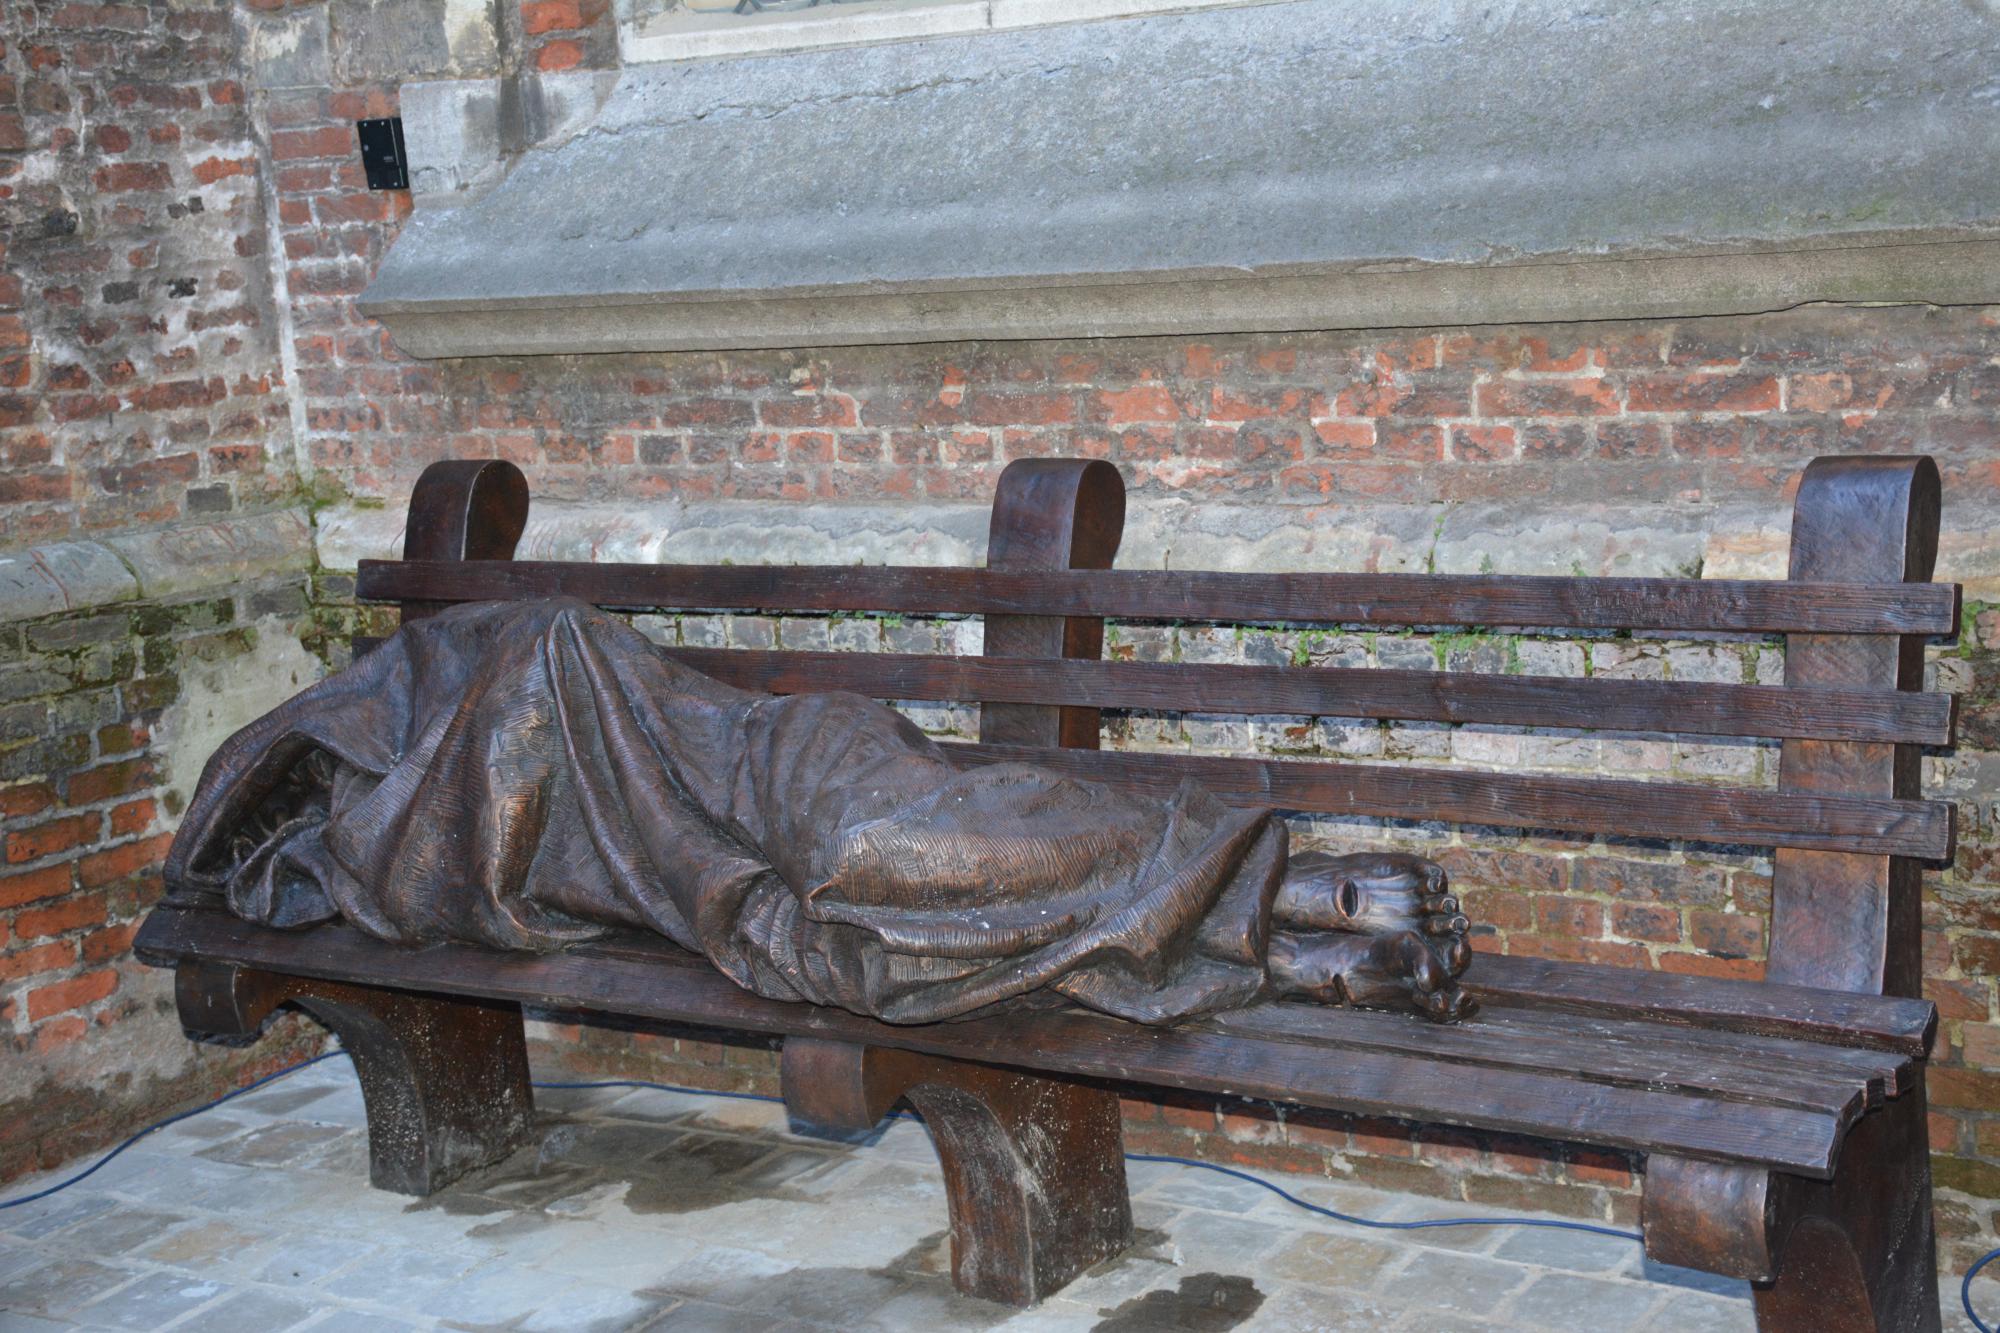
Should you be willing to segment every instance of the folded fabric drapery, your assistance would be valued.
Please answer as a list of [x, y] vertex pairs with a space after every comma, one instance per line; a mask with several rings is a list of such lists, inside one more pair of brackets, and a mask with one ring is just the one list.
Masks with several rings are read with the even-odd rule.
[[768, 997], [832, 1004], [899, 1023], [941, 1020], [1004, 1001], [1067, 999], [1128, 1018], [1161, 1023], [1265, 998], [1273, 904], [1287, 865], [1286, 827], [1267, 812], [1232, 809], [1190, 782], [1165, 803], [1015, 764], [962, 769], [905, 718], [873, 700], [836, 693], [776, 697], [733, 689], [676, 663], [626, 623], [578, 601], [465, 605], [419, 621], [230, 739], [210, 760], [167, 862], [168, 891], [178, 899], [222, 895], [236, 914], [273, 927], [300, 927], [341, 917], [376, 937], [415, 944], [452, 938], [508, 949], [554, 950], [630, 927], [655, 931], [705, 956], [739, 984]]

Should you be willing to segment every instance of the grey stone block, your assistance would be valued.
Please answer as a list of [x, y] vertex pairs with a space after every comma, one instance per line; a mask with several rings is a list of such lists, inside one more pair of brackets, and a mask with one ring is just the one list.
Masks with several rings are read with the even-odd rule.
[[67, 1257], [50, 1261], [22, 1272], [0, 1284], [0, 1311], [59, 1316], [68, 1314], [128, 1282], [136, 1275], [134, 1269], [99, 1263], [87, 1259]]
[[312, 530], [302, 510], [288, 509], [263, 514], [239, 516], [206, 523], [187, 523], [108, 539], [107, 543], [140, 577], [142, 594], [150, 598], [182, 596], [284, 573], [302, 573], [312, 568]]
[[1507, 1296], [1527, 1283], [1528, 1271], [1490, 1258], [1420, 1248], [1407, 1265], [1381, 1285], [1380, 1293], [1390, 1300], [1476, 1316], [1493, 1313]]
[[61, 1237], [64, 1251], [104, 1259], [115, 1258], [156, 1239], [187, 1220], [183, 1215], [127, 1206], [104, 1212], [69, 1229]]
[[[405, 0], [336, 0], [327, 7], [335, 57], [335, 71], [346, 84], [399, 80], [459, 72], [451, 41], [451, 18], [465, 19], [485, 8], [488, 34], [481, 53], [490, 61], [497, 53], [497, 40], [491, 33], [490, 7], [472, 7], [443, 4], [412, 4]], [[471, 42], [461, 39], [461, 49], [470, 55]]]
[[1661, 1304], [1667, 1294], [1650, 1285], [1565, 1274], [1551, 1274], [1540, 1277], [1514, 1300], [1508, 1311], [1513, 1320], [1525, 1327], [1564, 1327], [1609, 1329], [1629, 1329], [1639, 1327], [1655, 1307]]
[[504, 173], [501, 122], [502, 83], [498, 77], [472, 80], [411, 80], [401, 86], [400, 99], [413, 195], [423, 207], [447, 207], [494, 185]]
[[81, 1308], [76, 1313], [93, 1327], [138, 1330], [148, 1333], [231, 1292], [233, 1288], [222, 1282], [187, 1274], [157, 1273], [141, 1277], [128, 1285]]
[[94, 1190], [70, 1190], [34, 1205], [0, 1215], [0, 1225], [9, 1235], [25, 1240], [39, 1240], [85, 1220], [105, 1213], [116, 1206], [115, 1199]]
[[1484, 573], [1647, 577], [1680, 576], [1700, 566], [1712, 515], [1699, 508], [1664, 505], [1609, 506], [1597, 495], [1570, 495], [1538, 508], [1534, 522], [1525, 524], [1520, 503], [1455, 506], [1444, 518], [1435, 545], [1435, 572], [1454, 574]]
[[420, 1326], [407, 1321], [362, 1311], [341, 1309], [317, 1320], [310, 1325], [311, 1333], [406, 1333]]
[[116, 553], [98, 542], [64, 542], [44, 545], [0, 556], [0, 621], [21, 620], [130, 600], [140, 595], [137, 580]]
[[1757, 1327], [1754, 1312], [1748, 1300], [1689, 1293], [1675, 1296], [1662, 1306], [1645, 1327], [1651, 1333], [1750, 1333]]
[[252, 85], [263, 91], [297, 87], [324, 87], [330, 80], [331, 70], [328, 51], [328, 10], [322, 6], [311, 6], [273, 15], [240, 10], [246, 64]]
[[1563, 1231], [1554, 1227], [1516, 1227], [1494, 1252], [1495, 1259], [1513, 1259], [1518, 1263], [1533, 1263], [1545, 1269], [1571, 1269], [1577, 1273], [1603, 1273], [1638, 1266], [1641, 1250], [1634, 1243], [1606, 1235], [1593, 1235], [1587, 1231]]
[[199, 1326], [203, 1333], [282, 1333], [297, 1326], [324, 1308], [306, 1299], [257, 1290], [242, 1290], [199, 1314]]
[[[1506, 6], [1377, 6], [1362, 0], [1294, 0], [1134, 19], [981, 33], [850, 49], [629, 67], [588, 129], [528, 154], [481, 200], [413, 217], [362, 302], [414, 354], [430, 356], [1301, 328], [1413, 326], [1768, 310], [1815, 299], [1977, 301], [2000, 297], [2000, 143], [1985, 82], [2000, 53], [2000, 30], [1972, 5], [1528, 0]], [[335, 10], [344, 63], [355, 77], [404, 77], [454, 63], [433, 7], [346, 0]], [[1763, 51], [1760, 60], [1714, 61], [1714, 49]], [[1111, 124], [1146, 124], [1147, 134], [1107, 134]], [[1494, 162], [1521, 188], [1494, 188]]]

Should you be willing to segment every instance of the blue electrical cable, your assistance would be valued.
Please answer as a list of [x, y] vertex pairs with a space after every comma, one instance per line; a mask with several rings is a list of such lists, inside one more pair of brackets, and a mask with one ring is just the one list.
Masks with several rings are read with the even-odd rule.
[[[1569, 1220], [1475, 1217], [1396, 1221], [1364, 1218], [1306, 1201], [1272, 1182], [1229, 1166], [1166, 1154], [1125, 1153], [1126, 1160], [1178, 1165], [1216, 1172], [1264, 1188], [1299, 1209], [1356, 1227], [1384, 1230], [1416, 1230], [1469, 1226], [1525, 1226], [1581, 1232], [1640, 1242], [1640, 1233]], [[285, 1067], [204, 1104], [154, 1123], [132, 1135], [80, 1173], [34, 1193], [0, 1203], [0, 1210], [17, 1207], [48, 1197], [86, 1179], [149, 1134], [212, 1109], [307, 1067], [349, 1054], [338, 1049]], [[643, 1080], [598, 1080], [594, 1081], [535, 1081], [532, 1086], [545, 1090], [587, 1090], [613, 1088], [649, 1089], [687, 1095], [776, 1103], [784, 1099], [773, 1095], [686, 1087]], [[1996, 1333], [1975, 1313], [1971, 1299], [1972, 1281], [1980, 1271], [2000, 1258], [2000, 1248], [1983, 1256], [1967, 1270], [1961, 1284], [1961, 1300], [1965, 1313], [1978, 1333]], [[898, 1113], [896, 1118], [916, 1119], [906, 1113]]]
[[[1123, 1155], [1129, 1161], [1175, 1164], [1212, 1171], [1251, 1183], [1271, 1192], [1300, 1209], [1359, 1227], [1390, 1230], [1407, 1230], [1476, 1225], [1522, 1225], [1593, 1233], [1636, 1242], [1643, 1240], [1639, 1233], [1567, 1220], [1475, 1217], [1409, 1221], [1382, 1221], [1355, 1216], [1306, 1201], [1271, 1182], [1241, 1170], [1209, 1162], [1172, 1155], [1129, 1153]], [[538, 1088], [576, 1090], [619, 1087], [649, 1088], [695, 1095], [713, 1095], [745, 1100], [782, 1102], [783, 1098], [767, 1094], [736, 1092], [713, 1092], [703, 1089], [685, 1088], [638, 1080], [608, 1080], [589, 1082], [535, 1083]], [[893, 1119], [918, 1119], [907, 1113], [894, 1113]]]
[[1961, 1284], [1961, 1303], [1967, 1318], [1979, 1333], [1995, 1333], [1995, 1330], [1982, 1321], [1974, 1310], [1971, 1297], [1972, 1280], [1980, 1271], [2000, 1257], [2000, 1248], [1987, 1253], [1973, 1264], [1965, 1274]]
[[91, 1166], [71, 1177], [34, 1193], [0, 1203], [0, 1210], [16, 1207], [48, 1197], [89, 1177], [145, 1137], [156, 1131], [205, 1112], [309, 1066], [347, 1054], [343, 1049], [320, 1055], [278, 1070], [202, 1105], [166, 1118], [147, 1126], [117, 1145]]

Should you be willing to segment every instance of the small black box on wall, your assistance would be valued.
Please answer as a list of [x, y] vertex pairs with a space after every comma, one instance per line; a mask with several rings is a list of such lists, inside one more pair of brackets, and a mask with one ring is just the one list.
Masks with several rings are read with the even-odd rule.
[[363, 119], [355, 123], [367, 182], [370, 190], [408, 190], [409, 182], [402, 121], [400, 117]]

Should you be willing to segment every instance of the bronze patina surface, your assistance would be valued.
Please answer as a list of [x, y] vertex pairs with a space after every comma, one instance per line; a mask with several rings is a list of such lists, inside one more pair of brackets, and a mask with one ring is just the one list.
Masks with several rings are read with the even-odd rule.
[[464, 941], [502, 949], [551, 951], [633, 927], [664, 934], [761, 996], [834, 1005], [897, 1023], [939, 1021], [1002, 1002], [1063, 999], [1153, 1024], [1299, 992], [1332, 1000], [1406, 1002], [1441, 1020], [1464, 1013], [1465, 924], [1437, 866], [1403, 856], [1289, 857], [1285, 825], [1269, 812], [1228, 807], [1190, 780], [1167, 802], [1017, 764], [964, 768], [895, 710], [852, 693], [779, 697], [732, 688], [671, 660], [625, 622], [575, 600], [466, 605], [410, 624], [375, 651], [238, 733], [210, 761], [167, 863], [175, 897], [221, 894], [236, 914], [268, 926], [301, 927], [341, 918], [387, 941]]

